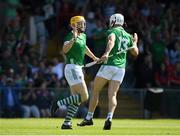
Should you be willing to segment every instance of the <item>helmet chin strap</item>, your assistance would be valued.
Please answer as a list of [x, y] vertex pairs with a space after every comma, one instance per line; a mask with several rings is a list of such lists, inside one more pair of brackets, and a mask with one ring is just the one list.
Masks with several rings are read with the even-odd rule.
[[113, 27], [115, 25], [116, 21], [117, 20], [115, 20], [111, 22], [111, 26], [109, 27]]
[[77, 27], [77, 31], [80, 33], [83, 33], [84, 31], [85, 30], [80, 30], [82, 29]]
[[84, 33], [84, 31], [80, 30], [77, 31], [80, 33]]

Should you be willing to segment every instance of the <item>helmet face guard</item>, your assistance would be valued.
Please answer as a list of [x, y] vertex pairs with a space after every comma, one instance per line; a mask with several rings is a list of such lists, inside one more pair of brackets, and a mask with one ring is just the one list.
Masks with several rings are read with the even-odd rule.
[[75, 16], [73, 17], [72, 17], [70, 21], [71, 27], [76, 27], [79, 33], [80, 32], [84, 32], [86, 28], [86, 22], [83, 16]]
[[79, 33], [80, 32], [84, 32], [86, 28], [86, 22], [85, 21], [81, 21], [76, 23], [76, 27]]
[[109, 27], [113, 27], [115, 25], [116, 21], [117, 20], [110, 20], [109, 23]]

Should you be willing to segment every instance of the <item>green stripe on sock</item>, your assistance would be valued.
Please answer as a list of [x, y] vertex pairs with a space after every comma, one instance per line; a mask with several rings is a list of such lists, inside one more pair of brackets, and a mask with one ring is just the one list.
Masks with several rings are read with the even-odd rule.
[[60, 105], [64, 105], [62, 100], [58, 101], [60, 102]]
[[69, 105], [68, 107], [67, 114], [65, 118], [65, 121], [63, 122], [70, 122], [72, 118], [73, 118], [77, 111], [78, 110], [78, 106], [74, 105]]
[[77, 95], [76, 96], [77, 103], [81, 103], [79, 101], [79, 97], [81, 96]]
[[69, 110], [68, 111], [67, 116], [69, 113], [74, 114], [75, 111]]
[[77, 109], [77, 106], [74, 105], [73, 104], [71, 108], [73, 111]]
[[68, 105], [70, 102], [70, 100], [68, 98], [67, 101]]
[[69, 99], [72, 105], [73, 101], [72, 96], [71, 95]]
[[64, 106], [65, 105], [67, 104], [65, 99], [63, 99]]
[[81, 96], [78, 94], [77, 96], [78, 104], [81, 103]]
[[70, 118], [74, 116], [74, 113], [70, 113], [70, 111], [67, 116], [67, 117], [71, 117]]
[[72, 97], [74, 102], [77, 103], [76, 98], [76, 96], [74, 96]]
[[60, 100], [59, 101], [61, 106], [64, 105], [68, 105], [73, 104], [71, 105], [78, 104], [78, 106], [81, 102], [81, 98], [79, 94], [75, 95], [72, 95], [64, 99]]

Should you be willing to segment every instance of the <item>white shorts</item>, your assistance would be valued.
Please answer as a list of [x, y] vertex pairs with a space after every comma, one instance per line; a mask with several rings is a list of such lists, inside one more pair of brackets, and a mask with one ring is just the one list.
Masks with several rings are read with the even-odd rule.
[[82, 66], [80, 66], [73, 64], [66, 64], [64, 71], [65, 73], [65, 77], [67, 81], [70, 86], [81, 83], [85, 82], [84, 81], [84, 75], [82, 70]]
[[102, 77], [108, 80], [113, 80], [121, 82], [119, 83], [121, 84], [123, 80], [125, 73], [125, 68], [121, 68], [114, 66], [112, 66], [102, 65], [99, 70], [96, 76], [101, 77]]

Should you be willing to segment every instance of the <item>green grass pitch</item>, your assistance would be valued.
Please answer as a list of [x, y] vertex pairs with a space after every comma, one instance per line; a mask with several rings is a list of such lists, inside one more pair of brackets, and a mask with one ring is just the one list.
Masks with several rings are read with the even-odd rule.
[[74, 119], [73, 122], [73, 130], [62, 130], [61, 131], [60, 126], [63, 121], [63, 119], [0, 119], [0, 135], [53, 135], [76, 135], [74, 136], [83, 135], [99, 135], [103, 136], [114, 135], [163, 135], [170, 135], [168, 136], [176, 135], [180, 135], [180, 120], [166, 119], [154, 119], [150, 120], [132, 119], [113, 119], [112, 129], [110, 130], [102, 130], [104, 123], [104, 119], [94, 119], [94, 124], [93, 126], [81, 127], [77, 127], [76, 124], [81, 121], [83, 120], [81, 119]]

